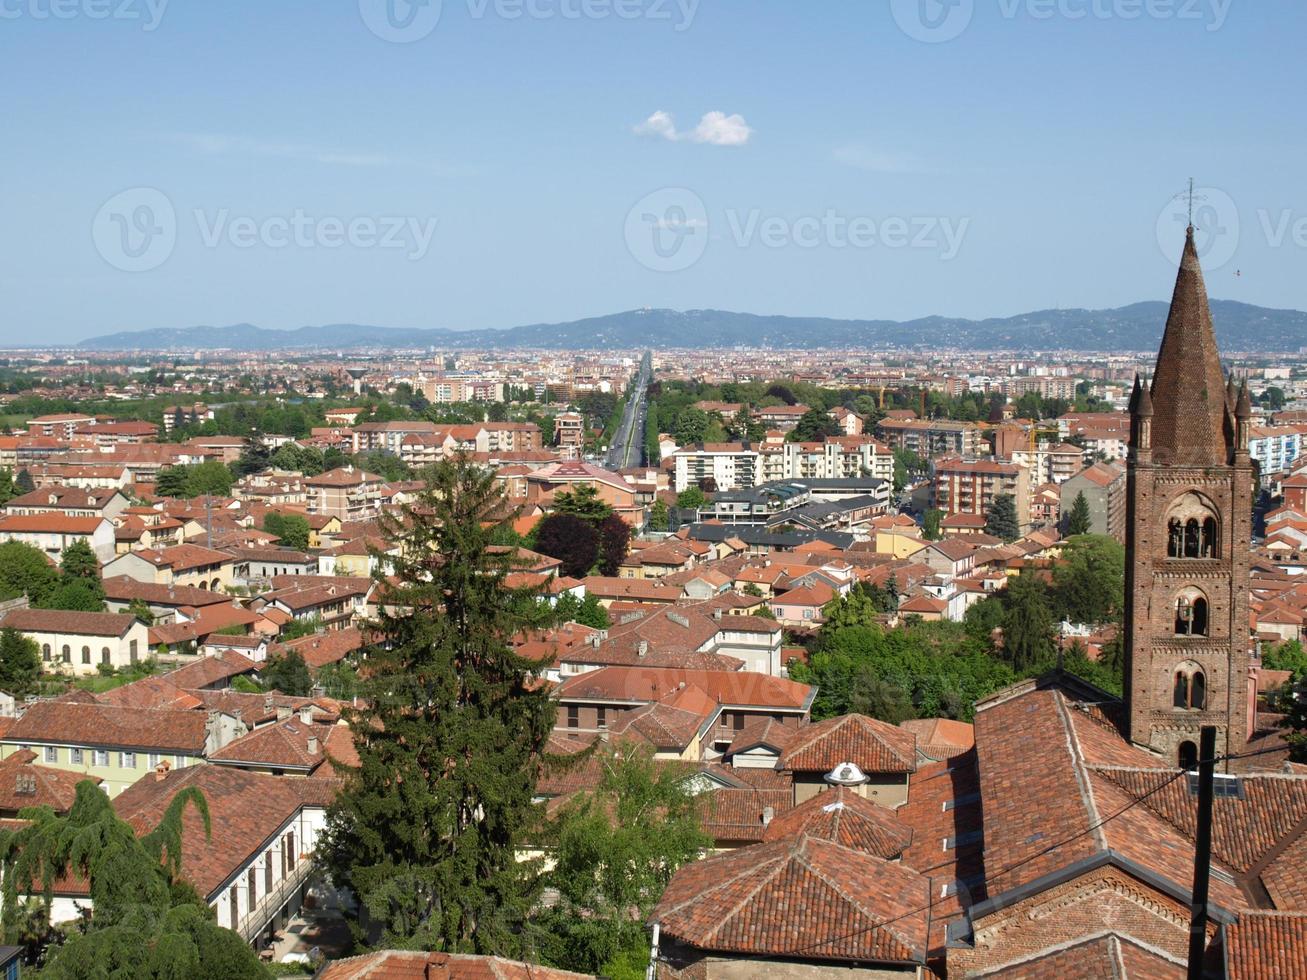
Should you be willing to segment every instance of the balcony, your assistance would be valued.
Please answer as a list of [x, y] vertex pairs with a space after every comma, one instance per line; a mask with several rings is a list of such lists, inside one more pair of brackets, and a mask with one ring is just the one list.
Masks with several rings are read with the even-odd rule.
[[243, 940], [249, 943], [253, 942], [273, 920], [278, 913], [284, 908], [293, 893], [308, 879], [315, 868], [312, 858], [302, 855], [288, 875], [276, 883], [272, 891], [262, 896], [254, 909], [242, 917], [236, 930]]

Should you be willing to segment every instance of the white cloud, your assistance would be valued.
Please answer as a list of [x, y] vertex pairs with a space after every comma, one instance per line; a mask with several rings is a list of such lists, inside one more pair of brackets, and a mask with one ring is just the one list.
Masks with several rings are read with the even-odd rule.
[[673, 116], [665, 110], [658, 110], [633, 129], [637, 135], [657, 136], [670, 141], [687, 141], [719, 146], [744, 146], [754, 133], [741, 114], [728, 115], [720, 111], [710, 111], [704, 115], [693, 131], [677, 131]]

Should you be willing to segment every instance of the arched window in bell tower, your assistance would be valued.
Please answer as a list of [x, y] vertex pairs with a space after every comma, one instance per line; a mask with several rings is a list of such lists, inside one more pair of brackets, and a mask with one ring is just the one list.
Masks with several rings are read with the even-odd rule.
[[1208, 636], [1209, 607], [1207, 599], [1197, 589], [1189, 588], [1178, 594], [1175, 603], [1175, 616], [1174, 631], [1177, 636]]
[[1213, 507], [1207, 500], [1195, 492], [1191, 491], [1182, 495], [1172, 504], [1167, 517], [1167, 558], [1208, 559], [1220, 557], [1219, 538], [1220, 525]]
[[1197, 768], [1198, 756], [1198, 749], [1194, 742], [1190, 741], [1185, 741], [1179, 744], [1177, 758], [1179, 768], [1187, 771], [1191, 771]]
[[1185, 710], [1204, 710], [1206, 705], [1206, 679], [1202, 667], [1191, 661], [1178, 665], [1173, 676], [1173, 707]]

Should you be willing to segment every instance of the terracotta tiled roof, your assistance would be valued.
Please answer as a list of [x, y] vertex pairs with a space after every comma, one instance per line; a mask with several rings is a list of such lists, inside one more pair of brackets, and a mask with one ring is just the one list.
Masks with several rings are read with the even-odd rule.
[[737, 733], [722, 757], [728, 760], [737, 753], [761, 746], [765, 746], [776, 751], [778, 756], [791, 742], [796, 732], [802, 730], [797, 726], [783, 724], [770, 717], [752, 720]]
[[199, 755], [204, 748], [206, 716], [202, 711], [186, 710], [148, 709], [69, 701], [35, 702], [15, 723], [6, 737], [6, 742], [65, 744], [132, 750], [172, 752]]
[[315, 669], [343, 660], [347, 655], [361, 649], [365, 644], [362, 630], [352, 627], [347, 629], [314, 634], [298, 638], [279, 645], [284, 649], [298, 651], [309, 667]]
[[100, 778], [60, 769], [34, 764], [38, 757], [35, 752], [25, 749], [16, 752], [0, 762], [0, 810], [15, 811], [32, 806], [49, 806], [57, 813], [65, 813], [72, 807], [78, 783], [89, 778], [99, 784]]
[[1307, 914], [1264, 912], [1243, 912], [1237, 922], [1226, 928], [1226, 975], [1229, 980], [1282, 980], [1286, 978], [1307, 976]]
[[99, 694], [97, 698], [100, 703], [125, 707], [188, 710], [198, 707], [202, 702], [195, 696], [186, 692], [170, 678], [153, 676], [140, 679]]
[[208, 755], [209, 762], [240, 766], [311, 771], [323, 763], [325, 745], [334, 726], [327, 724], [303, 724], [298, 715], [286, 720], [256, 728]]
[[811, 725], [799, 730], [779, 760], [781, 767], [792, 771], [827, 772], [842, 762], [853, 762], [866, 773], [911, 772], [917, 769], [914, 734], [887, 723], [861, 715], [846, 715]]
[[211, 832], [206, 834], [203, 820], [193, 807], [187, 807], [183, 820], [181, 863], [183, 875], [193, 883], [202, 896], [208, 898], [306, 804], [298, 784], [321, 782], [264, 775], [223, 766], [198, 765], [172, 771], [163, 776], [147, 776], [126, 789], [114, 801], [114, 809], [139, 832], [154, 828], [174, 796], [184, 787], [195, 787], [203, 793], [211, 815]]
[[651, 703], [631, 711], [625, 712], [608, 726], [611, 739], [618, 742], [630, 741], [647, 743], [657, 750], [681, 752], [691, 745], [706, 719], [704, 715], [695, 711], [659, 703]]
[[676, 872], [650, 919], [661, 924], [662, 934], [700, 950], [793, 958], [890, 963], [922, 963], [926, 957], [930, 880], [909, 868], [818, 838], [800, 837], [755, 845], [686, 865]]
[[435, 952], [386, 950], [338, 960], [325, 966], [317, 976], [317, 980], [586, 980], [592, 976], [493, 957]]
[[719, 788], [699, 795], [696, 799], [699, 809], [702, 829], [720, 844], [752, 844], [762, 841], [767, 830], [768, 809], [773, 819], [793, 807], [793, 789], [786, 787], [764, 787], [744, 786]]
[[745, 671], [711, 671], [642, 667], [605, 667], [566, 679], [558, 688], [558, 695], [564, 699], [618, 700], [640, 702], [660, 699], [682, 684], [698, 687], [710, 697], [728, 705], [802, 709], [810, 703], [814, 691], [810, 686], [786, 679]]
[[106, 637], [123, 637], [135, 622], [133, 615], [121, 614], [26, 608], [11, 610], [0, 623], [1, 628], [12, 628], [24, 632], [41, 632]]
[[838, 786], [826, 792], [819, 793], [773, 820], [767, 828], [763, 839], [769, 841], [805, 834], [828, 840], [887, 859], [896, 859], [907, 849], [913, 839], [913, 830], [891, 810], [880, 806], [846, 787]]

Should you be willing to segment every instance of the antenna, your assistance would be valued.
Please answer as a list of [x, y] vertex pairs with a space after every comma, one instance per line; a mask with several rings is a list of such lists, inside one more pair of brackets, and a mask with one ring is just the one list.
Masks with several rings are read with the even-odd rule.
[[1207, 201], [1207, 196], [1196, 193], [1195, 186], [1195, 179], [1191, 176], [1188, 181], [1188, 186], [1187, 190], [1175, 195], [1172, 199], [1174, 201], [1183, 200], [1187, 203], [1188, 224], [1191, 228], [1193, 225], [1195, 204]]

